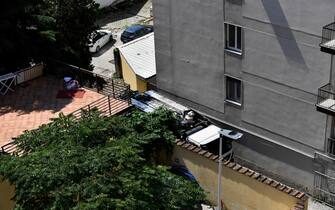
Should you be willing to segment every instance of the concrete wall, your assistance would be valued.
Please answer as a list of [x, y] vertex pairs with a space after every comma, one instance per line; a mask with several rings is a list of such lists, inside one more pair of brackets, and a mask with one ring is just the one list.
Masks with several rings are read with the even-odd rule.
[[317, 89], [327, 83], [329, 74], [330, 56], [320, 52], [318, 45], [320, 41], [320, 37], [322, 26], [330, 22], [333, 17], [333, 11], [328, 9], [335, 6], [335, 1], [325, 1], [301, 0], [297, 1], [271, 0], [264, 1], [258, 0], [253, 0], [243, 3], [243, 22], [245, 38], [244, 55], [242, 62], [242, 69], [245, 86], [244, 98], [245, 104], [242, 117], [243, 121], [266, 129], [317, 150], [323, 151], [325, 135], [324, 131], [326, 119], [324, 115], [315, 111], [315, 106]]
[[192, 0], [157, 0], [154, 1], [155, 25], [155, 39], [157, 66], [157, 81], [158, 87], [174, 93], [178, 95], [198, 102], [213, 109], [219, 110], [223, 112], [224, 108], [223, 103], [223, 78], [224, 74], [223, 51], [223, 1], [204, 0], [200, 1]]
[[[277, 190], [265, 184], [255, 180], [245, 175], [239, 173], [227, 167], [223, 167], [222, 174], [222, 199], [227, 209], [232, 210], [286, 210], [290, 210], [296, 204], [297, 199], [287, 194]], [[184, 149], [181, 147], [175, 146], [173, 158], [188, 168], [196, 178], [202, 188], [207, 191], [209, 200], [214, 204], [216, 203], [217, 187], [217, 173], [218, 167], [217, 163], [198, 154]]]
[[[187, 0], [183, 1], [171, 0], [154, 0], [156, 60], [157, 58], [157, 87], [187, 102], [187, 104], [221, 121], [223, 126], [230, 126], [235, 129], [239, 129], [248, 134], [241, 143], [236, 145], [236, 154], [252, 164], [298, 185], [311, 190], [313, 185], [313, 157], [314, 151], [324, 151], [325, 143], [326, 115], [317, 112], [315, 108], [317, 89], [329, 81], [330, 56], [320, 52], [319, 45], [322, 26], [332, 22], [334, 15], [335, 1], [331, 0], [316, 1], [312, 0], [222, 0]], [[224, 22], [243, 26], [243, 55], [237, 55], [224, 51], [224, 39], [223, 26]], [[225, 94], [224, 74], [240, 78], [243, 82], [243, 104], [241, 108], [224, 102]], [[302, 165], [295, 163], [300, 161]]]
[[2, 179], [0, 176], [0, 209], [3, 210], [11, 210], [14, 208], [14, 204], [16, 204], [10, 199], [14, 197], [15, 191], [15, 190], [13, 186], [11, 186], [8, 182], [4, 181], [2, 183], [1, 179]]

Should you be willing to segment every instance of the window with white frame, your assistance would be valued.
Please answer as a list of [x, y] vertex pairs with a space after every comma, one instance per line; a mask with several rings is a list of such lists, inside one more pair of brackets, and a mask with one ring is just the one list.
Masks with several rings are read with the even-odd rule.
[[226, 23], [225, 24], [225, 48], [227, 49], [241, 53], [242, 51], [242, 28], [238, 26]]
[[242, 84], [241, 80], [237, 79], [232, 77], [226, 76], [226, 101], [235, 103], [236, 104], [241, 105], [242, 103]]

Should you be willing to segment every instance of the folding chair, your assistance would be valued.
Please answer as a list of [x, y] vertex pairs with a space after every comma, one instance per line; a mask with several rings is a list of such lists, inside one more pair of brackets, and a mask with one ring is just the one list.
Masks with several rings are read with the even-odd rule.
[[0, 93], [3, 95], [5, 95], [9, 90], [13, 92], [15, 91], [10, 87], [15, 84], [14, 83], [16, 78], [16, 74], [12, 73], [10, 73], [0, 76]]

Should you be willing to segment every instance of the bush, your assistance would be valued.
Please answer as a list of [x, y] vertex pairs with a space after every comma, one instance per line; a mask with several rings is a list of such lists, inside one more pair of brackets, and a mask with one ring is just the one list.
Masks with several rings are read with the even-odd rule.
[[199, 186], [183, 178], [170, 173], [165, 166], [156, 165], [151, 159], [154, 153], [163, 149], [172, 150], [174, 137], [173, 132], [176, 120], [169, 111], [162, 109], [150, 114], [136, 112], [132, 113], [127, 116], [101, 117], [97, 112], [86, 113], [83, 118], [76, 122], [73, 117], [61, 115], [50, 124], [42, 126], [36, 130], [27, 132], [18, 138], [16, 144], [25, 151], [21, 157], [9, 156], [0, 156], [0, 174], [12, 183], [16, 188], [15, 200], [16, 204], [15, 209], [25, 210], [54, 209], [149, 209], [194, 209], [204, 198], [204, 193]]

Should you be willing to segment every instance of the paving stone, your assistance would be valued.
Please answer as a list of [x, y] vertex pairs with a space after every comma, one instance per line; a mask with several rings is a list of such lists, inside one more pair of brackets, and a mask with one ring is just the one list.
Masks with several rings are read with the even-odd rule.
[[[10, 142], [13, 137], [17, 137], [26, 130], [30, 130], [38, 128], [40, 125], [49, 123], [51, 118], [58, 117], [59, 113], [69, 114], [105, 96], [90, 90], [86, 89], [83, 98], [63, 99], [56, 98], [58, 91], [63, 89], [63, 81], [52, 76], [43, 76], [28, 82], [30, 84], [24, 88], [18, 86], [15, 88], [15, 92], [2, 96], [2, 100], [0, 100], [0, 146]], [[128, 102], [112, 99], [111, 103], [113, 107], [112, 113], [116, 113], [123, 110], [128, 107]]]

